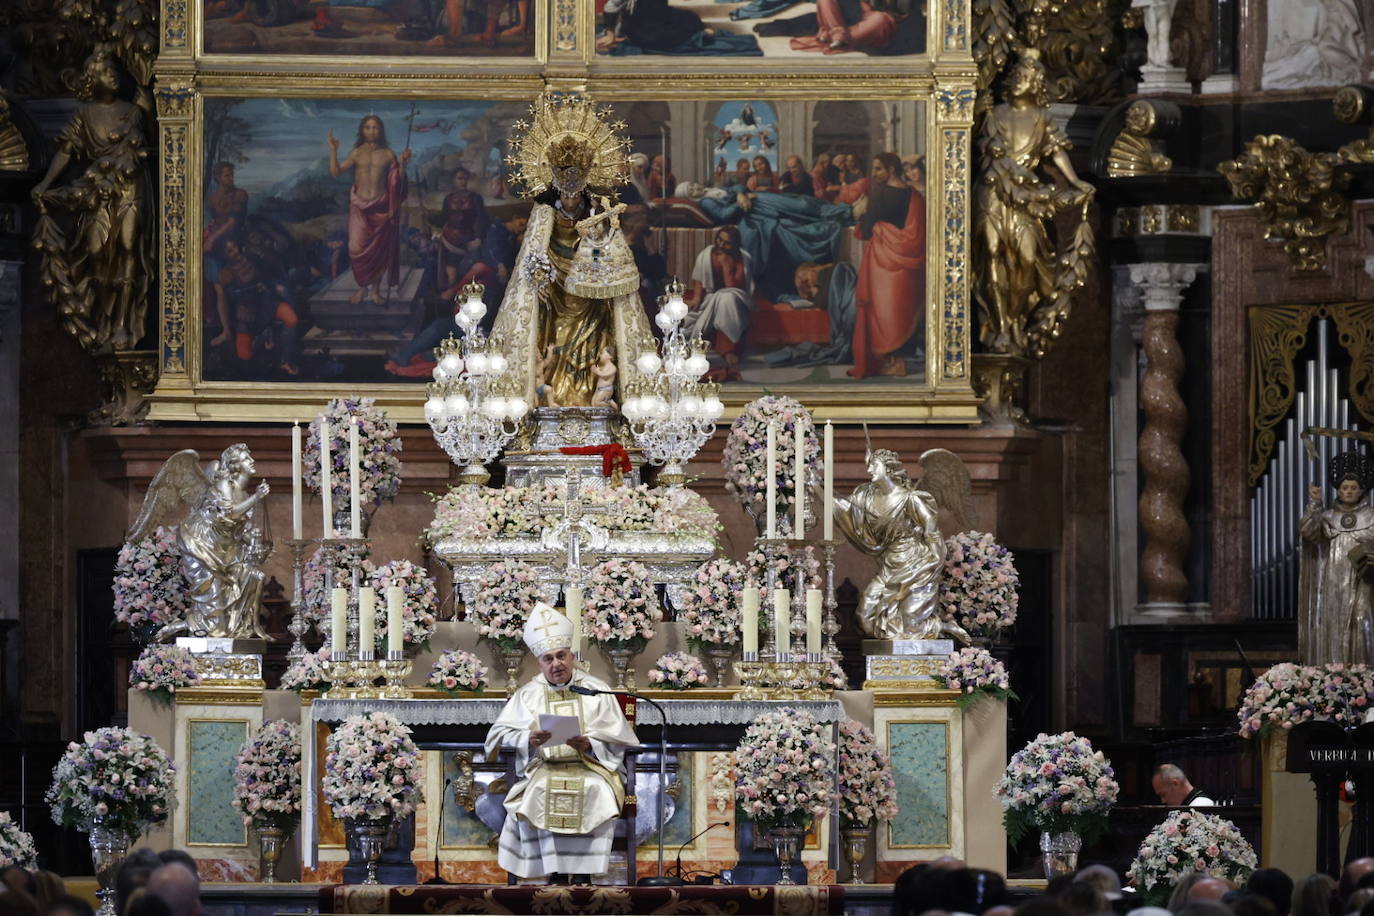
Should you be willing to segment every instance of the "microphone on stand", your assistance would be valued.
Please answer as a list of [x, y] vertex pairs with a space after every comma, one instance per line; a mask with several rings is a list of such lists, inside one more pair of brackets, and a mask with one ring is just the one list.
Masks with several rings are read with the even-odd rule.
[[681, 856], [686, 846], [716, 827], [730, 827], [730, 822], [726, 821], [724, 822], [716, 822], [708, 824], [705, 828], [692, 836], [678, 848], [675, 858], [675, 868], [676, 876], [682, 883], [686, 883], [683, 877]]
[[[608, 695], [623, 695], [633, 697], [649, 704], [659, 712], [661, 723], [659, 749], [658, 825], [658, 876], [647, 876], [636, 881], [637, 886], [679, 886], [685, 883], [680, 877], [671, 877], [664, 874], [664, 845], [666, 782], [666, 735], [668, 720], [665, 710], [657, 701], [643, 694], [626, 690], [604, 690], [570, 682], [569, 689], [573, 692], [583, 696]], [[627, 830], [633, 831], [633, 825], [627, 825]]]
[[444, 778], [438, 809], [438, 817], [434, 850], [434, 864], [435, 872], [433, 878], [423, 883], [427, 885], [447, 885], [451, 883], [441, 878], [439, 854], [444, 826], [444, 805], [449, 789], [454, 781], [450, 778]]

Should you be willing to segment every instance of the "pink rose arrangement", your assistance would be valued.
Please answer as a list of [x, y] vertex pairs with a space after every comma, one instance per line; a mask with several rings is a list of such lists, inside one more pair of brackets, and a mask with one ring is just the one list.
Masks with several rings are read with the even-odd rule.
[[947, 539], [944, 572], [940, 582], [939, 600], [942, 614], [961, 625], [971, 634], [989, 636], [1014, 624], [1017, 614], [1019, 577], [1011, 552], [997, 542], [991, 534], [974, 531], [958, 533]]
[[189, 607], [188, 587], [180, 568], [181, 553], [177, 543], [177, 527], [157, 527], [149, 537], [135, 544], [126, 543], [121, 547], [116, 560], [113, 587], [113, 601], [116, 620], [126, 625], [134, 639], [142, 646], [152, 643], [161, 627], [182, 618]]
[[28, 869], [35, 869], [37, 862], [37, 852], [32, 836], [21, 828], [11, 817], [8, 812], [0, 811], [0, 868], [6, 868], [13, 865]]
[[400, 587], [405, 595], [402, 610], [403, 643], [426, 651], [437, 624], [438, 596], [435, 581], [424, 568], [406, 560], [395, 560], [382, 565], [373, 572], [370, 583], [377, 591], [378, 601], [375, 629], [376, 651], [385, 652], [388, 642], [387, 588]]
[[1055, 735], [1041, 734], [1013, 756], [994, 792], [1002, 804], [1009, 839], [1015, 844], [1026, 833], [1034, 829], [1051, 833], [1075, 832], [1090, 843], [1105, 830], [1108, 811], [1115, 803], [1120, 790], [1110, 763], [1100, 751], [1095, 751], [1088, 740], [1070, 731]]
[[331, 686], [325, 666], [330, 657], [330, 648], [326, 645], [315, 652], [307, 652], [299, 658], [291, 661], [281, 678], [279, 685], [280, 689], [299, 692], [305, 690], [328, 691]]
[[1142, 891], [1143, 904], [1164, 906], [1181, 876], [1190, 872], [1219, 878], [1242, 886], [1257, 865], [1257, 857], [1253, 848], [1232, 822], [1219, 816], [1188, 809], [1171, 811], [1164, 821], [1152, 829], [1140, 846], [1127, 874], [1132, 883]]
[[710, 677], [700, 659], [686, 652], [671, 652], [660, 657], [648, 674], [649, 681], [653, 687], [672, 690], [682, 690], [709, 685]]
[[520, 561], [497, 562], [485, 568], [476, 583], [475, 598], [468, 610], [479, 635], [495, 643], [504, 651], [513, 651], [522, 645], [523, 629], [528, 616], [542, 596], [541, 580], [535, 568]]
[[434, 517], [423, 536], [430, 547], [447, 538], [477, 539], [531, 534], [544, 530], [546, 515], [552, 514], [562, 497], [561, 488], [552, 483], [539, 486], [522, 487], [510, 486], [498, 488], [465, 486], [454, 487], [445, 495], [437, 499]]
[[348, 717], [327, 739], [322, 795], [337, 818], [403, 818], [409, 816], [423, 800], [420, 752], [412, 740], [410, 730], [390, 714], [379, 712]]
[[871, 826], [875, 820], [890, 821], [897, 815], [896, 785], [888, 755], [879, 747], [875, 736], [870, 730], [854, 720], [846, 720], [840, 724], [838, 785], [841, 821], [847, 825], [864, 827]]
[[754, 822], [760, 834], [779, 826], [808, 827], [825, 816], [834, 800], [835, 772], [834, 766], [835, 746], [829, 737], [829, 727], [824, 727], [809, 713], [784, 706], [781, 710], [764, 713], [751, 724], [735, 751], [737, 809]]
[[790, 397], [766, 395], [748, 403], [732, 424], [722, 454], [726, 489], [737, 497], [751, 515], [759, 522], [766, 517], [767, 432], [770, 422], [776, 426], [776, 516], [780, 536], [790, 538], [795, 500], [795, 426], [800, 423], [804, 434], [805, 462], [808, 467], [816, 466], [820, 459], [820, 446], [810, 414], [800, 402]]
[[[305, 615], [323, 634], [329, 626], [331, 597], [326, 586], [328, 581], [323, 551], [317, 550], [305, 563], [302, 574], [305, 599]], [[334, 587], [352, 588], [352, 572], [355, 567], [359, 570], [360, 583], [366, 584], [377, 569], [368, 555], [368, 548], [363, 545], [353, 546], [341, 546], [334, 551], [333, 582]]]
[[[767, 574], [770, 567], [776, 571], [776, 581], [778, 587], [793, 589], [797, 586], [794, 559], [790, 552], [773, 556], [770, 561], [761, 550], [752, 550], [746, 555], [745, 562], [749, 581], [761, 589], [761, 607], [771, 608], [771, 603]], [[804, 550], [804, 558], [803, 562], [807, 588], [821, 588], [821, 564], [812, 547], [808, 546]]]
[[173, 645], [160, 645], [155, 644], [145, 648], [130, 666], [129, 685], [140, 691], [146, 692], [155, 700], [169, 704], [178, 688], [199, 685], [201, 679], [195, 668], [194, 657], [189, 650]]
[[85, 733], [83, 742], [71, 742], [54, 768], [52, 782], [45, 796], [57, 824], [86, 831], [95, 826], [103, 826], [135, 839], [149, 828], [166, 822], [170, 808], [175, 768], [163, 749], [149, 736], [123, 727], [108, 727]]
[[473, 692], [482, 692], [488, 684], [488, 670], [475, 654], [461, 649], [454, 649], [442, 653], [434, 662], [425, 684], [451, 694], [455, 694], [462, 691]]
[[967, 647], [957, 651], [942, 663], [935, 678], [947, 689], [959, 691], [957, 702], [961, 709], [968, 709], [984, 698], [992, 698], [1005, 701], [1016, 698], [1016, 694], [1012, 691], [1005, 667], [985, 649], [978, 647]]
[[281, 829], [290, 837], [300, 820], [302, 751], [300, 725], [283, 719], [266, 720], [241, 746], [236, 758], [234, 773], [235, 780], [233, 805], [241, 814], [246, 826], [269, 826]]
[[848, 679], [843, 667], [833, 658], [828, 660], [829, 670], [822, 680], [822, 686], [828, 687], [834, 690], [848, 690]]
[[661, 618], [657, 597], [647, 569], [637, 562], [613, 558], [594, 566], [587, 578], [585, 590], [582, 629], [588, 639], [601, 645], [630, 648], [639, 652], [655, 632], [654, 626]]
[[385, 499], [392, 498], [399, 492], [401, 480], [400, 453], [403, 447], [395, 424], [382, 409], [376, 407], [374, 398], [339, 398], [330, 400], [325, 409], [309, 427], [303, 449], [303, 481], [317, 493], [322, 492], [320, 469], [320, 418], [328, 421], [330, 444], [332, 504], [336, 514], [346, 516], [350, 510], [349, 449], [349, 426], [355, 419], [359, 428], [360, 462], [359, 486], [363, 512], [370, 513]]
[[700, 652], [711, 646], [735, 647], [741, 641], [739, 604], [741, 591], [748, 585], [747, 573], [743, 565], [728, 558], [716, 558], [700, 565], [692, 578], [673, 601], [678, 614], [678, 620], [684, 624], [687, 644], [695, 651]]
[[1239, 733], [1243, 738], [1266, 737], [1276, 728], [1287, 730], [1301, 722], [1313, 720], [1328, 720], [1344, 725], [1354, 725], [1363, 721], [1374, 689], [1374, 670], [1365, 665], [1330, 664], [1321, 666], [1303, 666], [1282, 662], [1271, 667], [1254, 682], [1243, 697], [1238, 711]]

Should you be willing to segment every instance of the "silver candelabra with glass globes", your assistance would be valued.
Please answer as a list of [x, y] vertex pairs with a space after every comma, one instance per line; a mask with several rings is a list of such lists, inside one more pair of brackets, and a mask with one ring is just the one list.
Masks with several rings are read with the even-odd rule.
[[648, 340], [634, 362], [642, 378], [628, 384], [621, 409], [638, 444], [651, 464], [664, 466], [658, 478], [663, 485], [676, 486], [686, 482], [683, 465], [697, 453], [714, 431], [716, 422], [725, 410], [719, 396], [719, 385], [700, 381], [709, 369], [706, 343], [700, 338], [688, 340], [681, 323], [688, 313], [681, 283], [674, 277], [661, 298], [655, 321], [665, 335], [658, 347]]
[[461, 467], [460, 483], [482, 485], [490, 478], [485, 468], [515, 435], [530, 406], [524, 397], [503, 395], [509, 388], [506, 377], [508, 363], [499, 338], [487, 338], [479, 326], [487, 308], [481, 299], [485, 291], [483, 284], [472, 282], [461, 288], [463, 300], [455, 319], [460, 337], [448, 336], [435, 351], [437, 360], [424, 411], [436, 440], [455, 463]]

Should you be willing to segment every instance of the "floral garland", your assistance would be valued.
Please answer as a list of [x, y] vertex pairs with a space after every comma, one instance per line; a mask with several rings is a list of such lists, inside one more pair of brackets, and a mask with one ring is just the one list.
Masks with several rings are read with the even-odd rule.
[[175, 767], [161, 747], [150, 736], [122, 727], [108, 727], [85, 733], [83, 743], [71, 742], [54, 768], [52, 783], [45, 796], [56, 824], [88, 831], [98, 824], [118, 831], [133, 839], [149, 828], [166, 822], [171, 804]]
[[178, 531], [177, 527], [157, 527], [150, 536], [139, 542], [122, 546], [116, 560], [113, 587], [113, 602], [116, 621], [127, 625], [132, 636], [142, 646], [154, 641], [160, 628], [182, 618], [189, 608], [189, 587], [180, 569], [181, 552], [177, 542]]
[[[327, 628], [330, 617], [331, 597], [326, 586], [327, 578], [323, 550], [317, 550], [303, 566], [302, 581], [305, 597], [304, 615], [319, 629], [322, 625]], [[374, 575], [376, 568], [368, 555], [368, 548], [363, 545], [351, 546], [341, 546], [336, 549], [332, 580], [336, 587], [352, 587], [352, 569], [359, 568], [360, 581], [366, 581]]]
[[700, 659], [686, 652], [672, 652], [659, 657], [648, 674], [648, 678], [652, 686], [670, 690], [685, 690], [696, 687], [709, 685], [710, 677]]
[[1055, 735], [1041, 734], [1014, 755], [994, 791], [1004, 809], [1004, 821], [1012, 844], [1033, 829], [1053, 833], [1076, 832], [1091, 844], [1106, 828], [1107, 814], [1120, 793], [1111, 765], [1100, 751], [1095, 751], [1089, 741], [1069, 731]]
[[21, 828], [11, 817], [8, 812], [0, 811], [0, 868], [15, 866], [28, 869], [36, 868], [37, 852], [32, 836]]
[[388, 713], [376, 712], [347, 718], [328, 738], [322, 794], [337, 818], [379, 818], [393, 816], [398, 819], [408, 817], [423, 800], [423, 791], [418, 781], [421, 777], [420, 752], [411, 738], [410, 730]]
[[1242, 738], [1267, 737], [1276, 727], [1286, 731], [1302, 721], [1328, 720], [1347, 725], [1353, 725], [1363, 721], [1374, 686], [1374, 669], [1364, 665], [1329, 664], [1324, 666], [1301, 666], [1290, 663], [1281, 663], [1271, 667], [1252, 684], [1242, 699], [1238, 712], [1239, 732]]
[[[388, 620], [386, 592], [387, 587], [400, 587], [406, 596], [402, 606], [403, 640], [405, 645], [427, 650], [437, 624], [438, 597], [435, 582], [425, 569], [407, 560], [394, 560], [376, 568], [366, 562], [364, 583], [375, 589], [377, 597], [374, 631], [374, 650], [385, 653], [388, 642]], [[332, 637], [332, 623], [328, 614], [322, 614], [317, 623], [317, 628], [327, 645]]]
[[589, 640], [612, 647], [639, 650], [655, 635], [654, 625], [661, 617], [657, 599], [647, 568], [637, 562], [613, 557], [595, 566], [589, 574], [584, 596], [583, 631]]
[[245, 825], [280, 828], [290, 837], [299, 823], [301, 808], [301, 780], [302, 754], [300, 725], [283, 719], [267, 720], [242, 745], [236, 757], [233, 807], [241, 812]]
[[502, 651], [513, 651], [521, 646], [525, 622], [542, 595], [541, 580], [535, 568], [521, 561], [496, 562], [485, 568], [476, 582], [476, 596], [468, 611], [476, 625], [478, 635], [498, 644]]
[[765, 713], [750, 725], [735, 751], [737, 808], [756, 824], [756, 829], [760, 834], [779, 826], [807, 827], [824, 817], [832, 804], [835, 781], [834, 758], [836, 747], [829, 739], [827, 732], [811, 714], [790, 707]]
[[454, 695], [460, 691], [481, 692], [488, 686], [488, 670], [475, 654], [461, 649], [453, 649], [443, 653], [435, 660], [425, 684]]
[[838, 790], [840, 801], [840, 816], [843, 824], [864, 827], [870, 826], [875, 820], [890, 821], [897, 815], [896, 786], [889, 757], [878, 745], [876, 738], [871, 731], [856, 721], [847, 719], [840, 724], [838, 749], [839, 753]]
[[1127, 873], [1133, 884], [1142, 889], [1143, 903], [1162, 906], [1168, 899], [1179, 879], [1188, 872], [1213, 876], [1242, 886], [1257, 865], [1257, 857], [1253, 848], [1232, 822], [1216, 815], [1183, 809], [1170, 812], [1164, 821], [1151, 830], [1141, 845]]
[[302, 463], [304, 482], [317, 493], [322, 492], [320, 472], [320, 419], [329, 422], [332, 504], [336, 514], [347, 514], [350, 510], [349, 447], [349, 425], [356, 418], [359, 431], [360, 459], [359, 488], [364, 511], [372, 511], [383, 499], [392, 498], [399, 492], [401, 480], [401, 463], [399, 457], [402, 447], [395, 424], [382, 409], [376, 407], [374, 398], [333, 398], [311, 426], [305, 440]]
[[805, 460], [808, 467], [816, 466], [820, 459], [820, 448], [811, 416], [801, 403], [790, 397], [767, 395], [748, 403], [733, 422], [724, 447], [722, 459], [726, 490], [735, 495], [755, 519], [762, 520], [766, 515], [767, 463], [766, 455], [767, 431], [770, 423], [776, 425], [776, 511], [779, 536], [790, 537], [794, 512], [789, 508], [795, 504], [795, 425], [800, 422], [805, 436]]
[[1009, 677], [1004, 666], [985, 649], [978, 647], [967, 647], [957, 651], [942, 663], [934, 677], [947, 689], [960, 691], [956, 701], [961, 709], [968, 709], [984, 698], [991, 698], [1005, 701], [1017, 698], [1010, 685]]
[[989, 636], [999, 630], [1013, 625], [1017, 617], [1019, 576], [1011, 552], [997, 542], [991, 534], [974, 531], [958, 533], [947, 539], [944, 572], [940, 582], [939, 602], [944, 617], [957, 623], [971, 634]]
[[748, 583], [747, 573], [743, 565], [728, 558], [716, 558], [700, 565], [688, 586], [674, 604], [678, 612], [678, 620], [684, 624], [687, 644], [695, 651], [701, 652], [712, 646], [734, 647], [741, 642], [739, 596]]
[[330, 657], [330, 648], [326, 646], [313, 653], [308, 652], [290, 663], [280, 679], [280, 689], [299, 692], [305, 690], [328, 691], [331, 687], [325, 666]]
[[178, 688], [198, 685], [202, 681], [196, 670], [194, 658], [190, 650], [174, 645], [154, 645], [145, 648], [130, 666], [129, 685], [137, 690], [147, 692], [156, 701], [169, 705]]

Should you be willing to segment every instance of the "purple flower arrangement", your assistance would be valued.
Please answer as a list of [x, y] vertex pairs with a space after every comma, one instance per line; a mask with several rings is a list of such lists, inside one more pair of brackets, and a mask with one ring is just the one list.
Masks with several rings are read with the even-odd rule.
[[1090, 842], [1105, 830], [1107, 814], [1116, 801], [1120, 789], [1110, 763], [1100, 751], [1095, 751], [1088, 740], [1070, 731], [1055, 735], [1041, 734], [1013, 756], [994, 792], [1002, 804], [1009, 839], [1014, 843], [1032, 829], [1053, 833], [1075, 832]]
[[189, 650], [173, 645], [151, 645], [144, 649], [131, 665], [129, 677], [130, 687], [146, 692], [155, 700], [170, 704], [178, 688], [198, 685], [202, 681], [195, 667], [194, 657]]
[[671, 652], [660, 657], [648, 674], [648, 680], [653, 687], [671, 690], [685, 690], [709, 685], [710, 677], [700, 659], [688, 653], [682, 652]]
[[743, 565], [728, 558], [718, 558], [702, 563], [679, 597], [674, 599], [679, 621], [684, 624], [687, 644], [695, 651], [700, 652], [711, 646], [735, 647], [741, 641], [739, 604], [741, 591], [748, 583], [747, 573]]
[[461, 649], [453, 649], [443, 653], [435, 660], [425, 684], [450, 694], [455, 694], [461, 691], [472, 692], [482, 692], [488, 684], [488, 670], [475, 654]]
[[846, 720], [840, 724], [838, 787], [841, 821], [846, 825], [864, 827], [871, 826], [875, 820], [890, 821], [897, 816], [896, 785], [888, 755], [879, 747], [873, 732], [854, 720]]
[[1132, 884], [1141, 890], [1144, 903], [1163, 906], [1180, 878], [1189, 872], [1221, 878], [1238, 886], [1243, 885], [1257, 865], [1257, 857], [1253, 848], [1233, 823], [1219, 816], [1186, 809], [1173, 811], [1147, 835], [1127, 873]]
[[116, 620], [127, 625], [133, 638], [143, 646], [153, 642], [160, 628], [181, 618], [189, 608], [188, 586], [182, 574], [176, 527], [157, 527], [149, 537], [137, 543], [122, 545], [116, 560], [113, 587], [113, 601]]
[[595, 566], [587, 577], [581, 630], [589, 641], [612, 647], [627, 647], [639, 652], [655, 632], [654, 626], [661, 618], [656, 594], [647, 569], [637, 562], [613, 557]]
[[331, 685], [327, 678], [325, 664], [330, 658], [330, 647], [326, 645], [313, 653], [308, 652], [290, 663], [280, 679], [279, 689], [299, 692], [305, 690], [328, 691]]
[[423, 801], [420, 752], [412, 740], [410, 730], [388, 713], [374, 713], [349, 717], [328, 737], [322, 791], [325, 802], [329, 804], [336, 818], [405, 818]]
[[263, 827], [269, 826], [281, 829], [290, 837], [299, 823], [301, 807], [301, 777], [302, 755], [300, 725], [283, 719], [265, 721], [242, 745], [237, 755], [234, 773], [235, 783], [233, 805], [242, 815], [245, 825]]
[[497, 562], [485, 568], [476, 582], [476, 596], [468, 611], [475, 624], [479, 636], [496, 643], [502, 651], [513, 651], [521, 646], [525, 622], [542, 595], [540, 578], [534, 567], [520, 561]]
[[1268, 737], [1276, 728], [1286, 731], [1302, 721], [1327, 720], [1345, 726], [1353, 726], [1364, 720], [1374, 688], [1374, 670], [1365, 665], [1330, 664], [1322, 666], [1300, 666], [1289, 662], [1270, 666], [1251, 686], [1243, 697], [1238, 710], [1239, 733], [1243, 738]]
[[947, 539], [944, 574], [941, 578], [939, 600], [942, 613], [946, 619], [953, 620], [975, 635], [991, 636], [997, 631], [1014, 625], [1017, 613], [1019, 576], [1011, 552], [996, 542], [991, 534], [974, 531], [958, 533]]
[[174, 766], [160, 746], [149, 736], [123, 727], [108, 727], [85, 733], [83, 742], [71, 742], [53, 770], [53, 780], [45, 796], [55, 822], [60, 825], [88, 831], [98, 824], [121, 832], [132, 839], [167, 820], [172, 799]]
[[37, 852], [31, 835], [20, 828], [7, 812], [0, 811], [0, 868], [6, 868], [13, 865], [28, 869], [36, 868]]
[[811, 415], [800, 402], [790, 397], [766, 395], [748, 403], [732, 424], [724, 446], [722, 458], [726, 490], [735, 495], [757, 521], [766, 516], [767, 468], [767, 431], [770, 423], [776, 426], [775, 452], [777, 459], [775, 470], [777, 506], [776, 515], [780, 537], [799, 536], [791, 534], [795, 496], [795, 428], [798, 423], [803, 429], [806, 466], [813, 467], [820, 463], [820, 447]]
[[330, 435], [331, 485], [333, 505], [336, 512], [346, 513], [350, 510], [349, 449], [349, 427], [354, 418], [358, 419], [360, 458], [359, 488], [363, 511], [371, 511], [384, 499], [395, 497], [400, 488], [402, 443], [397, 434], [397, 428], [384, 411], [376, 406], [374, 398], [340, 398], [331, 400], [309, 429], [303, 448], [303, 481], [317, 493], [321, 493], [319, 419], [327, 419]]
[[941, 664], [935, 678], [947, 689], [959, 691], [957, 701], [961, 709], [967, 709], [986, 697], [1005, 701], [1015, 697], [1005, 667], [985, 649], [978, 647], [967, 647], [957, 651]]
[[763, 714], [750, 725], [735, 751], [737, 809], [755, 823], [760, 834], [779, 826], [808, 827], [828, 812], [834, 799], [835, 774], [834, 759], [836, 749], [824, 727], [809, 713], [790, 707]]

